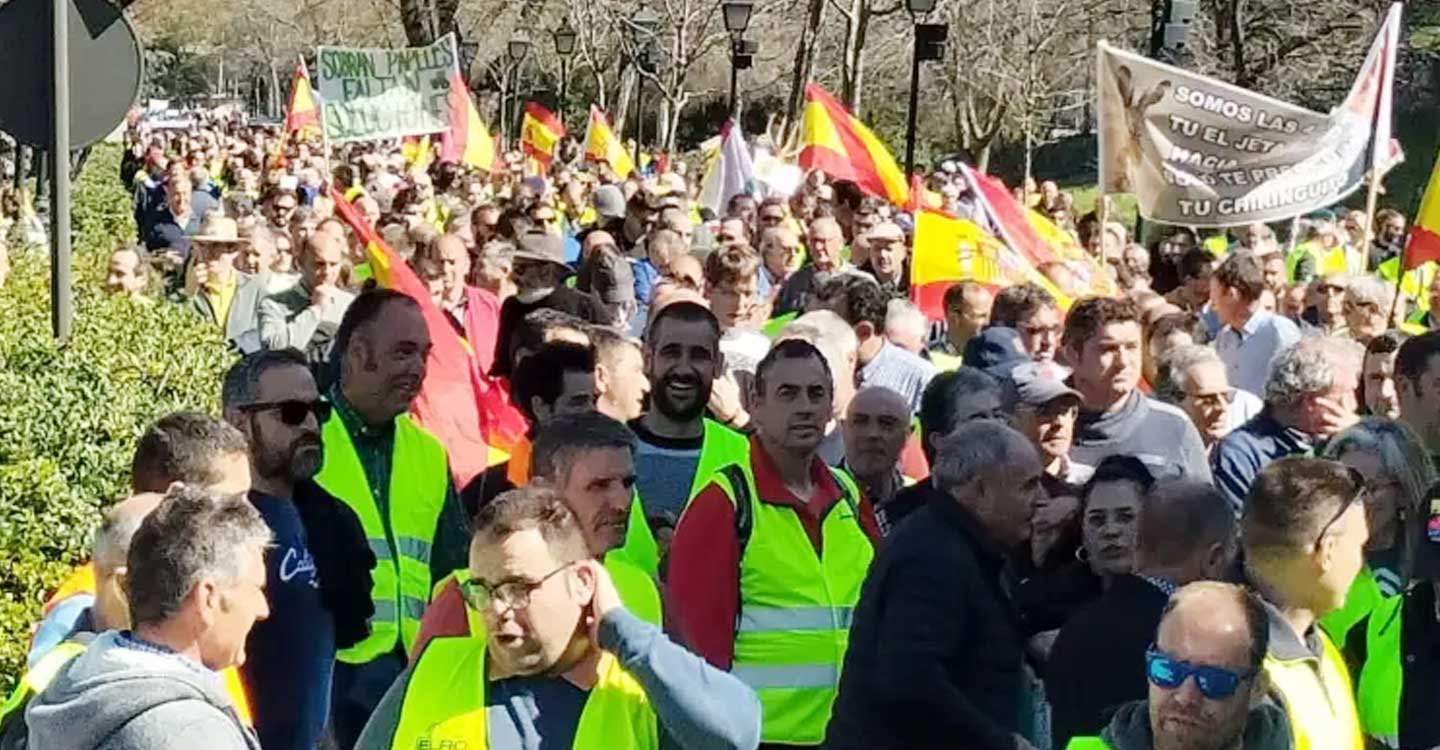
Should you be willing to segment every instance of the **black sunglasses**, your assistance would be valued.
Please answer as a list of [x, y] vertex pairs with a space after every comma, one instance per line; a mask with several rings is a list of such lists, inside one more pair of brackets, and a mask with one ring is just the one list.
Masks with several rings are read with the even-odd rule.
[[298, 426], [304, 422], [307, 416], [313, 413], [318, 423], [323, 423], [328, 420], [333, 407], [331, 403], [322, 399], [311, 401], [293, 399], [270, 402], [263, 402], [248, 404], [240, 407], [242, 412], [251, 413], [273, 410], [278, 411], [281, 422], [289, 426]]

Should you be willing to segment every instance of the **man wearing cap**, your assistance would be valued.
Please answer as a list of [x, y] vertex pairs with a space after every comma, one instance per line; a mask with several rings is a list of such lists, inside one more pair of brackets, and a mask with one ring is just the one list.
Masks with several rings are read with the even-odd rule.
[[[183, 296], [195, 311], [207, 320], [225, 330], [227, 340], [234, 341], [247, 331], [252, 331], [257, 327], [256, 312], [253, 299], [250, 304], [233, 305], [241, 275], [235, 263], [243, 241], [239, 238], [237, 222], [218, 213], [211, 213], [201, 225], [199, 233], [192, 239], [194, 251], [186, 268]], [[232, 307], [236, 313], [232, 321]]]
[[1047, 489], [1052, 496], [1070, 492], [1086, 482], [1094, 471], [1094, 467], [1071, 460], [1069, 455], [1073, 442], [1075, 425], [1083, 398], [1081, 393], [1065, 384], [1055, 369], [1038, 362], [1023, 362], [1014, 366], [1009, 373], [1007, 393], [1017, 429], [1031, 442], [1041, 460], [1045, 470]]
[[564, 281], [572, 272], [564, 257], [564, 246], [560, 237], [542, 232], [529, 232], [518, 237], [519, 249], [513, 254], [512, 273], [517, 289], [516, 294], [505, 300], [501, 307], [493, 372], [502, 375], [510, 374], [510, 342], [515, 328], [528, 313], [538, 309], [553, 309], [573, 315], [588, 323], [603, 323], [608, 317], [602, 305], [592, 296], [566, 287]]
[[907, 258], [909, 254], [905, 236], [899, 225], [891, 221], [880, 221], [865, 236], [869, 249], [869, 259], [859, 269], [873, 275], [886, 291], [898, 296], [908, 295], [909, 286]]

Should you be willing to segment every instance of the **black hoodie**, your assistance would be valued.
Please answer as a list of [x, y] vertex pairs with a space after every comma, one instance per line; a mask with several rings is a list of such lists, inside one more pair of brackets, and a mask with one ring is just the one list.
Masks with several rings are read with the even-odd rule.
[[[1240, 750], [1291, 750], [1292, 746], [1289, 719], [1283, 710], [1267, 700], [1251, 708], [1247, 721]], [[1153, 739], [1147, 701], [1137, 701], [1121, 706], [1101, 734], [1101, 738], [1114, 750], [1153, 750]]]

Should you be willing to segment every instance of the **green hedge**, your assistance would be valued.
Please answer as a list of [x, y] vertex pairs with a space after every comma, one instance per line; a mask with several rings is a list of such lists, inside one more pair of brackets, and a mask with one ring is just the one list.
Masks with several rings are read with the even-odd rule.
[[134, 237], [129, 194], [118, 181], [119, 149], [107, 146], [94, 151], [75, 187], [75, 326], [68, 345], [59, 349], [50, 335], [48, 253], [40, 248], [12, 252], [12, 276], [0, 292], [0, 561], [0, 688], [7, 692], [23, 666], [32, 625], [48, 592], [88, 553], [89, 538], [98, 519], [98, 510], [126, 494], [130, 459], [137, 436], [154, 418], [179, 408], [216, 412], [220, 378], [231, 360], [218, 332], [185, 311], [162, 302], [147, 306], [104, 296], [101, 288], [109, 251], [117, 239]]

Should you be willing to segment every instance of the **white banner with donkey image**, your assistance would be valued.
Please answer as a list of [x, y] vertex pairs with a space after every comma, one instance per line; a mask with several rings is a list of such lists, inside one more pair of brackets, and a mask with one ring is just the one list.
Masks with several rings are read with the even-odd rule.
[[1221, 227], [1280, 220], [1333, 204], [1359, 188], [1373, 164], [1382, 162], [1371, 147], [1378, 135], [1385, 156], [1389, 150], [1390, 95], [1399, 7], [1391, 12], [1346, 101], [1327, 116], [1101, 44], [1098, 51], [1099, 179], [1103, 193], [1134, 193], [1142, 215], [1153, 221], [1199, 227]]

